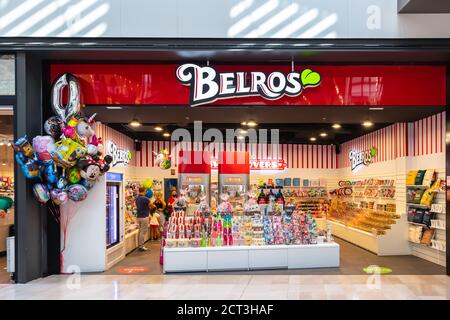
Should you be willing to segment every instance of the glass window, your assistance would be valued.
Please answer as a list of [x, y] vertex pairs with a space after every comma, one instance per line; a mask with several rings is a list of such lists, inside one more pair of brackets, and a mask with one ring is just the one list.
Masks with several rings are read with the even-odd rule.
[[0, 95], [15, 95], [15, 60], [13, 55], [0, 55]]

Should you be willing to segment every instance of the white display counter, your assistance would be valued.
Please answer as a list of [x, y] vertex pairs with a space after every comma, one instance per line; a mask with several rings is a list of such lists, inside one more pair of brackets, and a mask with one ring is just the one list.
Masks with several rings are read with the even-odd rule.
[[313, 245], [279, 245], [257, 246], [208, 247], [194, 248], [190, 247], [184, 248], [164, 248], [164, 273], [173, 272], [218, 271], [268, 269], [322, 268], [329, 267], [339, 267], [340, 255], [340, 249], [338, 244], [333, 242]]

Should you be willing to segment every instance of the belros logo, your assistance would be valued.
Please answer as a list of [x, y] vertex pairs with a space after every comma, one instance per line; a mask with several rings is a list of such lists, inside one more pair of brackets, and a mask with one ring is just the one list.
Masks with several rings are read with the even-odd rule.
[[301, 73], [293, 71], [287, 74], [280, 72], [273, 72], [269, 74], [257, 71], [249, 72], [217, 72], [214, 68], [207, 66], [203, 67], [195, 64], [183, 64], [176, 69], [176, 77], [181, 83], [190, 87], [190, 106], [196, 106], [211, 103], [220, 99], [227, 99], [237, 97], [260, 96], [266, 99], [271, 100], [279, 99], [284, 96], [294, 97], [300, 95], [305, 88], [319, 86], [321, 79], [320, 74], [309, 69], [304, 69]]

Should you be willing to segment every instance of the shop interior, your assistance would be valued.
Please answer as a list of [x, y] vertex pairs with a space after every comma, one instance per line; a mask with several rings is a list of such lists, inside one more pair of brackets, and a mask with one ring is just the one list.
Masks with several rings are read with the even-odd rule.
[[[206, 244], [210, 246], [276, 245], [296, 242], [295, 235], [277, 234], [275, 229], [284, 227], [283, 213], [287, 210], [304, 216], [309, 234], [299, 243], [339, 243], [339, 264], [335, 267], [316, 268], [304, 266], [300, 269], [262, 270], [241, 271], [237, 267], [233, 272], [312, 274], [364, 274], [364, 269], [372, 265], [382, 266], [397, 274], [445, 274], [445, 107], [397, 107], [373, 108], [364, 106], [299, 108], [276, 106], [228, 106], [224, 107], [152, 106], [137, 109], [133, 106], [86, 106], [86, 113], [97, 113], [97, 131], [107, 140], [115, 140], [119, 149], [131, 151], [129, 163], [116, 165], [106, 177], [107, 261], [106, 274], [135, 273], [158, 274], [169, 271], [164, 268], [162, 248], [202, 247], [201, 231], [195, 240], [194, 229], [188, 239], [174, 239], [181, 226], [167, 214], [166, 230], [158, 240], [149, 239], [146, 245], [150, 250], [144, 253], [138, 250], [138, 225], [136, 219], [135, 197], [139, 186], [149, 187], [152, 201], [161, 195], [166, 204], [171, 202], [171, 195], [174, 190], [180, 197], [180, 184], [186, 191], [187, 205], [184, 209], [187, 220], [201, 210], [205, 195], [212, 212], [217, 212], [223, 200], [222, 195], [227, 192], [231, 206], [231, 240], [224, 233], [219, 243]], [[182, 172], [171, 135], [176, 128], [184, 128], [193, 133], [193, 121], [202, 121], [203, 132], [210, 128], [240, 130], [230, 150], [249, 153], [249, 173], [227, 180], [213, 162], [206, 179], [190, 184]], [[246, 144], [245, 132], [250, 129], [279, 129], [279, 146], [274, 147], [269, 143], [252, 145]], [[252, 219], [253, 226], [245, 225], [244, 220], [252, 209], [248, 203], [250, 193], [258, 205], [255, 211], [266, 210], [266, 218]], [[370, 161], [352, 164], [348, 156], [352, 150], [372, 152]], [[163, 149], [171, 151], [171, 165], [163, 169], [157, 159]], [[192, 143], [181, 148], [196, 151], [206, 147], [208, 143]], [[216, 159], [225, 147], [218, 145], [212, 156]], [[226, 216], [222, 213], [221, 222], [226, 223]], [[120, 173], [118, 181], [113, 173]], [[272, 160], [277, 160], [274, 168]]]
[[14, 154], [11, 145], [13, 138], [13, 114], [12, 107], [8, 106], [0, 106], [0, 284], [9, 281], [9, 275], [6, 270], [6, 262], [7, 238], [14, 234]]

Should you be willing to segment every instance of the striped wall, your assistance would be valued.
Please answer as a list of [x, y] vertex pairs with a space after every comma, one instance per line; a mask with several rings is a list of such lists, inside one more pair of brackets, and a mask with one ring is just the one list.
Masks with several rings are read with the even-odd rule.
[[280, 144], [276, 145], [268, 144], [223, 143], [214, 143], [210, 144], [205, 142], [181, 143], [178, 144], [172, 141], [142, 141], [142, 150], [136, 152], [137, 167], [155, 167], [153, 152], [157, 152], [162, 149], [167, 149], [171, 150], [173, 165], [178, 166], [178, 156], [179, 150], [195, 151], [206, 150], [210, 150], [216, 159], [219, 151], [249, 151], [251, 159], [283, 159], [287, 164], [287, 168], [298, 169], [333, 169], [337, 168], [335, 147], [328, 145], [310, 145], [288, 144]]
[[409, 156], [418, 156], [439, 153], [445, 152], [446, 119], [446, 113], [444, 112], [408, 124], [409, 136], [408, 144], [409, 146]]
[[118, 147], [126, 150], [130, 150], [132, 153], [132, 159], [129, 165], [136, 165], [136, 158], [134, 141], [130, 138], [123, 134], [99, 122], [96, 122], [95, 129], [95, 133], [97, 137], [101, 137], [105, 148], [106, 146], [106, 142], [110, 140], [114, 141], [114, 142]]
[[370, 149], [372, 147], [376, 147], [378, 151], [377, 155], [373, 160], [374, 163], [388, 161], [407, 156], [418, 156], [445, 152], [445, 112], [444, 112], [410, 123], [397, 123], [352, 140], [341, 145], [341, 153], [337, 156], [338, 160], [338, 168], [350, 167], [349, 152], [353, 150], [362, 151]]

